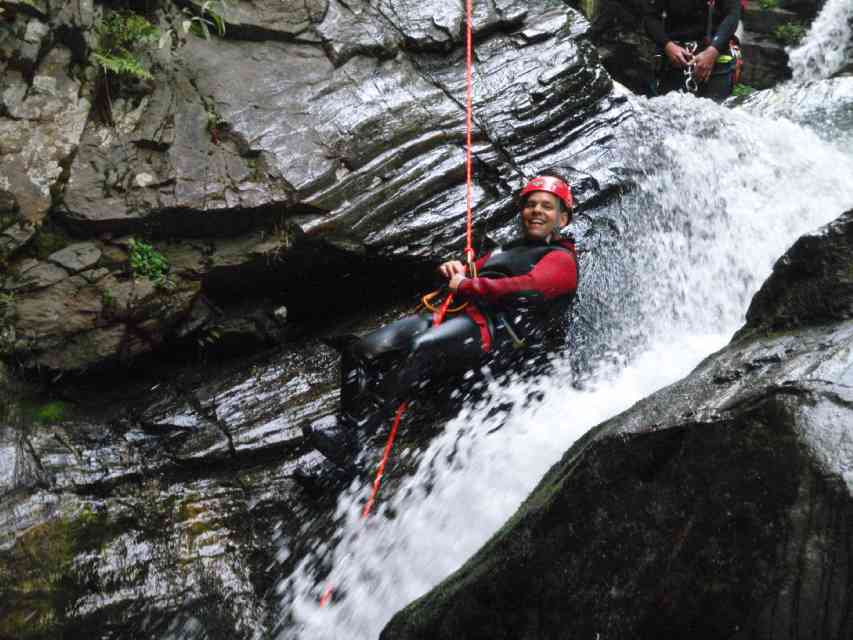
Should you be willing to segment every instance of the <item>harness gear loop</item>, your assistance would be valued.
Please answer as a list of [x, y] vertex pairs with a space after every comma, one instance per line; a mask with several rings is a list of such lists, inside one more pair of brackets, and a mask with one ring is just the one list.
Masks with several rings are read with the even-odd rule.
[[[438, 312], [441, 305], [433, 304], [433, 300], [442, 294], [442, 290], [436, 290], [426, 294], [421, 299], [421, 305], [425, 308], [434, 313]], [[468, 306], [468, 302], [465, 302], [456, 306], [447, 308], [446, 313], [456, 313], [462, 310]]]

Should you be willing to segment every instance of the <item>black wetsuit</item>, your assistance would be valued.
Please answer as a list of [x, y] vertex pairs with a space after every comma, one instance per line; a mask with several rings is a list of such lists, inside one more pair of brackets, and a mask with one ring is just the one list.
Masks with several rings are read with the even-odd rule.
[[[709, 32], [709, 0], [645, 0], [644, 15], [644, 24], [647, 34], [655, 41], [658, 51], [662, 56], [662, 63], [657, 77], [656, 92], [662, 94], [675, 90], [686, 91], [684, 69], [673, 67], [664, 53], [665, 45], [671, 41], [683, 46], [689, 42], [697, 43], [697, 53], [710, 45], [714, 46], [722, 56], [730, 53], [730, 43], [739, 23], [741, 11], [740, 0], [716, 0], [710, 12], [711, 23]], [[721, 101], [732, 93], [735, 61], [725, 62], [717, 62], [708, 81], [698, 85], [697, 95]]]
[[476, 367], [511, 347], [512, 339], [506, 325], [529, 347], [541, 346], [550, 335], [561, 334], [577, 284], [577, 268], [574, 242], [568, 240], [547, 244], [543, 242], [520, 240], [481, 258], [475, 263], [480, 277], [463, 280], [457, 292], [457, 298], [466, 300], [470, 303], [463, 312], [446, 318], [440, 325], [434, 327], [432, 313], [405, 317], [352, 342], [342, 353], [341, 413], [346, 422], [372, 432], [417, 385], [433, 378], [460, 373]]

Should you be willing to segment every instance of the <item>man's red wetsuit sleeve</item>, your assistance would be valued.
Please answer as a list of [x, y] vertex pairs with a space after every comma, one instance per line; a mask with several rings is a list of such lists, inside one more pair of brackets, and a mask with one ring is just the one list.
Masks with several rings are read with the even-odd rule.
[[503, 278], [468, 278], [459, 283], [458, 292], [463, 296], [488, 302], [498, 302], [504, 297], [516, 294], [538, 292], [547, 300], [575, 292], [577, 285], [577, 272], [575, 260], [568, 252], [554, 250], [548, 253], [539, 261], [529, 273], [518, 276]]

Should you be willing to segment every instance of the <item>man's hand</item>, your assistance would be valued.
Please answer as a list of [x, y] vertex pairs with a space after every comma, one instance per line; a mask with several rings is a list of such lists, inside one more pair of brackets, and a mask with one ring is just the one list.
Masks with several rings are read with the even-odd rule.
[[706, 82], [710, 76], [719, 53], [715, 47], [709, 46], [694, 57], [693, 62], [695, 63], [694, 72], [696, 79], [700, 82]]
[[462, 281], [466, 279], [464, 272], [462, 273], [457, 273], [452, 276], [449, 282], [448, 287], [452, 293], [456, 293], [459, 285]]
[[452, 260], [444, 263], [439, 266], [438, 269], [439, 274], [450, 281], [456, 275], [460, 275], [464, 276], [466, 270], [465, 265], [460, 261], [456, 260]]
[[671, 41], [666, 44], [664, 51], [672, 66], [679, 68], [685, 68], [693, 59], [693, 55], [686, 49]]

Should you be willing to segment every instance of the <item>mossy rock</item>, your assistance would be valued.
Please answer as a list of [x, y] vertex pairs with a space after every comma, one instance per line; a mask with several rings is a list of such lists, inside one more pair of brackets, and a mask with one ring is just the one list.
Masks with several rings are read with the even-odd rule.
[[92, 589], [92, 580], [97, 580], [96, 576], [85, 575], [85, 571], [75, 565], [75, 558], [82, 554], [96, 552], [119, 533], [118, 524], [110, 521], [105, 511], [96, 511], [87, 505], [72, 515], [64, 516], [33, 526], [18, 537], [12, 549], [0, 553], [0, 637], [27, 639], [60, 637], [69, 609], [81, 594]]

